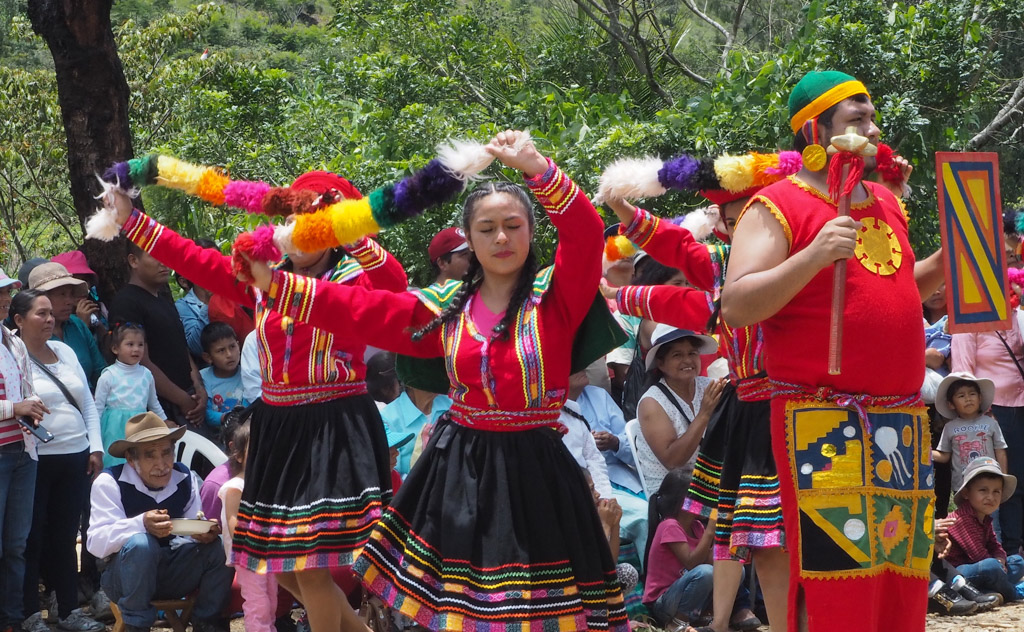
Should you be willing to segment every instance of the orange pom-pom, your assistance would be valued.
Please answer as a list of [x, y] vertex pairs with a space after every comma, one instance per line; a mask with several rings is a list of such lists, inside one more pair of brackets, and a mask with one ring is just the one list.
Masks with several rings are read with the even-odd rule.
[[196, 195], [202, 199], [212, 204], [220, 206], [225, 203], [224, 189], [230, 181], [228, 177], [215, 168], [209, 168], [204, 171], [198, 182], [196, 189]]
[[631, 257], [637, 252], [636, 246], [625, 237], [621, 235], [614, 235], [607, 238], [605, 248], [605, 256], [608, 261], [612, 262]]
[[780, 180], [780, 175], [766, 173], [766, 170], [777, 168], [779, 161], [778, 154], [765, 154], [753, 152], [753, 170], [754, 186], [765, 186]]
[[315, 252], [337, 247], [339, 243], [334, 231], [331, 214], [323, 210], [313, 213], [301, 214], [296, 218], [295, 225], [292, 235], [292, 242], [297, 249], [304, 252]]

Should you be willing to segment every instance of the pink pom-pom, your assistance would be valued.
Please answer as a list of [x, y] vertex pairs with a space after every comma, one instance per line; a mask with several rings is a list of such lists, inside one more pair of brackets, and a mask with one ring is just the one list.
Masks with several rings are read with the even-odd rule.
[[262, 225], [251, 233], [253, 241], [248, 253], [253, 259], [257, 259], [261, 261], [274, 262], [280, 260], [282, 254], [274, 242], [274, 237], [275, 227], [272, 225]]
[[1016, 268], [1008, 268], [1008, 279], [1010, 283], [1019, 285], [1024, 287], [1024, 269]]
[[223, 190], [226, 205], [244, 210], [249, 213], [262, 213], [262, 200], [271, 188], [267, 183], [256, 181], [230, 181]]
[[778, 166], [766, 169], [765, 173], [774, 175], [787, 176], [797, 173], [802, 167], [802, 158], [800, 153], [795, 151], [781, 151], [778, 155]]

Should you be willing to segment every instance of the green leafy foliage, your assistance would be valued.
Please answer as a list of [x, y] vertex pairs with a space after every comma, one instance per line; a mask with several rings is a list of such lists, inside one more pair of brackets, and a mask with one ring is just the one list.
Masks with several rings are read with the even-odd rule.
[[[937, 246], [933, 151], [986, 150], [1000, 152], [1004, 206], [1020, 204], [1023, 191], [1020, 112], [976, 141], [1010, 99], [1024, 69], [1020, 56], [1024, 4], [1012, 1], [920, 0], [813, 0], [804, 4], [751, 1], [737, 19], [735, 2], [698, 2], [709, 18], [736, 35], [728, 50], [720, 32], [681, 1], [620, 0], [624, 24], [634, 8], [654, 10], [661, 34], [647, 21], [631, 35], [634, 46], [650, 45], [653, 77], [646, 76], [607, 32], [570, 0], [246, 0], [192, 4], [184, 1], [120, 0], [114, 7], [115, 34], [131, 93], [130, 112], [136, 155], [157, 151], [198, 163], [223, 165], [236, 177], [286, 184], [304, 170], [322, 168], [343, 174], [365, 192], [409, 174], [434, 156], [436, 144], [454, 136], [485, 140], [499, 128], [529, 128], [542, 151], [548, 153], [587, 190], [593, 190], [603, 167], [618, 157], [786, 148], [791, 140], [786, 102], [791, 87], [806, 70], [832, 67], [857, 75], [870, 87], [887, 142], [913, 161], [912, 236], [920, 251]], [[75, 245], [81, 234], [65, 182], [66, 151], [52, 70], [45, 48], [17, 16], [0, 32], [0, 82], [7, 97], [0, 105], [0, 219], [5, 223], [4, 266], [33, 254], [50, 255]], [[175, 192], [152, 188], [144, 193], [146, 209], [190, 236], [213, 237], [225, 248], [238, 231], [253, 227], [262, 219], [214, 208]], [[457, 203], [382, 234], [381, 241], [405, 264], [414, 283], [431, 281], [425, 246], [434, 232], [459, 220]], [[677, 215], [700, 204], [695, 197], [672, 193], [649, 203], [657, 213]], [[543, 220], [538, 227], [544, 254], [554, 248], [553, 230]], [[688, 78], [668, 55], [707, 79], [709, 86]], [[655, 94], [651, 81], [666, 89], [669, 101]], [[493, 177], [517, 178], [492, 167]], [[669, 48], [656, 51], [659, 36]]]

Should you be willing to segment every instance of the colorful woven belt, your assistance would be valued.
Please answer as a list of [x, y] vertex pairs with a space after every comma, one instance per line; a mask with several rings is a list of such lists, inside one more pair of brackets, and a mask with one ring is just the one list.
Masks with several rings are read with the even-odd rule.
[[363, 394], [367, 393], [366, 382], [360, 381], [343, 383], [291, 385], [263, 382], [262, 387], [262, 398], [264, 402], [277, 406], [297, 405], [326, 402], [345, 397]]
[[840, 392], [826, 386], [814, 388], [809, 386], [777, 381], [772, 381], [773, 392], [771, 396], [791, 399], [803, 396], [823, 401], [828, 401], [834, 403], [840, 407], [854, 410], [868, 432], [874, 432], [868, 416], [867, 408], [871, 407], [890, 408], [899, 408], [912, 405], [924, 405], [920, 397], [920, 393], [902, 396], [897, 395], [889, 396], [875, 396], [864, 394], [852, 394]]
[[773, 390], [773, 386], [766, 373], [762, 372], [754, 376], [742, 379], [736, 381], [736, 393], [738, 398], [742, 401], [763, 401], [771, 398]]
[[544, 408], [532, 408], [516, 410], [487, 409], [471, 407], [454, 401], [448, 413], [451, 420], [458, 425], [479, 430], [506, 432], [520, 431], [543, 427], [549, 427], [564, 432], [565, 428], [558, 420], [560, 413], [560, 409]]

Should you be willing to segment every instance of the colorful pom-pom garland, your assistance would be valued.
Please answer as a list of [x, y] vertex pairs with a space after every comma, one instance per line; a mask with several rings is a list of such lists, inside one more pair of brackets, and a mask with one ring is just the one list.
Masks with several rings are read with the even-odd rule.
[[712, 201], [720, 204], [741, 197], [752, 188], [764, 186], [799, 171], [802, 163], [798, 152], [785, 151], [775, 154], [753, 153], [700, 158], [684, 154], [666, 161], [654, 158], [619, 160], [609, 166], [601, 176], [598, 196], [599, 200], [658, 196], [671, 189], [699, 192]]
[[[111, 189], [118, 189], [133, 197], [144, 186], [158, 185], [182, 191], [215, 205], [238, 208], [247, 212], [276, 216], [299, 215], [295, 223], [283, 227], [263, 226], [250, 233], [239, 234], [233, 246], [232, 264], [236, 274], [249, 277], [249, 265], [244, 255], [254, 260], [277, 261], [283, 250], [294, 248], [305, 251], [317, 251], [355, 242], [423, 213], [429, 207], [449, 201], [462, 191], [469, 180], [475, 179], [494, 160], [481, 143], [454, 141], [439, 147], [439, 158], [433, 159], [422, 169], [394, 184], [388, 184], [359, 199], [340, 199], [316, 208], [326, 197], [307, 189], [292, 187], [273, 187], [262, 181], [233, 181], [219, 168], [192, 164], [169, 156], [153, 155], [117, 163], [106, 170], [101, 178], [104, 198]], [[110, 240], [119, 233], [115, 211], [102, 207], [87, 222], [87, 237]], [[530, 141], [529, 135], [524, 133], [517, 144], [517, 149]], [[359, 194], [353, 186], [340, 192], [345, 195]]]
[[[355, 242], [368, 235], [377, 233], [421, 214], [428, 208], [454, 199], [464, 188], [467, 182], [476, 178], [494, 159], [481, 144], [465, 141], [455, 141], [438, 148], [438, 157], [432, 160], [423, 168], [394, 184], [381, 187], [360, 200], [344, 200], [327, 206], [313, 213], [298, 216], [293, 224], [279, 233], [278, 244], [289, 242], [296, 248], [303, 251], [317, 251]], [[522, 134], [514, 147], [520, 149], [531, 140], [528, 134]]]
[[[794, 151], [782, 151], [772, 154], [753, 152], [741, 155], [724, 154], [720, 156], [699, 158], [684, 154], [666, 161], [655, 158], [627, 158], [612, 163], [602, 174], [595, 202], [611, 199], [630, 199], [659, 196], [671, 189], [698, 192], [712, 202], [720, 204], [751, 195], [753, 191], [798, 172], [802, 166], [801, 153]], [[879, 144], [876, 158], [877, 170], [886, 182], [903, 185], [903, 176], [892, 149], [884, 144]]]

